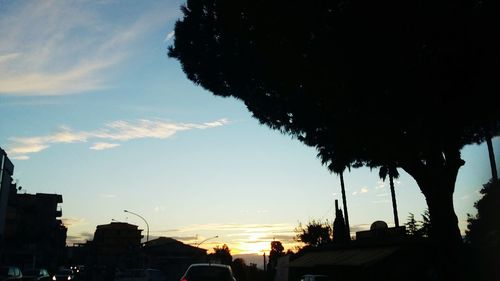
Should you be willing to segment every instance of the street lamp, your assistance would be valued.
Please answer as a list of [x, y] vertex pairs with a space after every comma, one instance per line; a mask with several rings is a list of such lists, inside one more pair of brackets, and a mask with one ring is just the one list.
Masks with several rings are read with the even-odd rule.
[[150, 241], [149, 240], [149, 226], [145, 218], [138, 214], [127, 210], [124, 210], [124, 212], [132, 214], [137, 216], [143, 220], [146, 224], [147, 228], [147, 231], [146, 242]]
[[198, 243], [196, 247], [198, 247], [198, 249], [200, 245], [208, 240], [220, 237], [217, 235], [216, 236], [208, 238], [204, 240], [199, 243]]

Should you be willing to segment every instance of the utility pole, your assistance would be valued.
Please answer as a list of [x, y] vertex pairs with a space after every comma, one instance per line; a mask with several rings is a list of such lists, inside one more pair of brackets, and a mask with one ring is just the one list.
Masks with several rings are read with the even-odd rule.
[[263, 266], [265, 272], [266, 270], [266, 255], [264, 250], [263, 257]]

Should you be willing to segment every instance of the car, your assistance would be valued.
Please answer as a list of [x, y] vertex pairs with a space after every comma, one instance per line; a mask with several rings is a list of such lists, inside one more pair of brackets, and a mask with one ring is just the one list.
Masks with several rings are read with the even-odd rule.
[[157, 269], [149, 268], [145, 268], [147, 269], [132, 269], [119, 272], [117, 274], [114, 280], [115, 281], [166, 281], [166, 277], [162, 271]]
[[55, 281], [69, 281], [74, 279], [74, 277], [75, 277], [72, 269], [62, 268], [64, 269], [60, 269], [53, 275], [52, 280]]
[[47, 281], [51, 280], [51, 278], [49, 274], [47, 269], [43, 268], [36, 268], [34, 269], [28, 269], [24, 270], [23, 275], [23, 281]]
[[183, 276], [182, 275], [181, 281], [236, 281], [235, 277], [234, 277], [230, 266], [226, 265], [219, 264], [205, 263], [198, 263], [196, 264], [191, 264], [188, 268]]
[[314, 274], [306, 274], [301, 277], [300, 281], [331, 281], [332, 279], [326, 275]]
[[19, 267], [15, 266], [0, 266], [0, 281], [19, 281], [23, 280], [23, 276], [22, 272]]

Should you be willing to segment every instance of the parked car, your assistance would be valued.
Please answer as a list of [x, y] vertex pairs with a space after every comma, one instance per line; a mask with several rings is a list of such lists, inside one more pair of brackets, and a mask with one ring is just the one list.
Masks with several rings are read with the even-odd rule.
[[23, 281], [47, 281], [51, 280], [51, 278], [46, 268], [36, 268], [34, 269], [30, 269], [24, 270], [23, 275]]
[[306, 274], [308, 275], [303, 275], [300, 280], [301, 281], [332, 281], [332, 280], [329, 276], [325, 275], [313, 274]]
[[230, 266], [226, 265], [218, 264], [202, 263], [194, 264], [190, 265], [181, 279], [181, 281], [236, 281], [235, 277], [234, 277]]
[[62, 269], [60, 269], [53, 275], [52, 280], [55, 281], [69, 281], [74, 279], [74, 275], [73, 270], [64, 268]]
[[23, 276], [22, 272], [19, 267], [13, 266], [0, 266], [0, 281], [7, 281], [5, 280], [12, 281], [21, 281], [23, 280]]
[[132, 269], [119, 272], [116, 275], [114, 281], [166, 281], [166, 277], [164, 273], [157, 269], [146, 268], [148, 269]]

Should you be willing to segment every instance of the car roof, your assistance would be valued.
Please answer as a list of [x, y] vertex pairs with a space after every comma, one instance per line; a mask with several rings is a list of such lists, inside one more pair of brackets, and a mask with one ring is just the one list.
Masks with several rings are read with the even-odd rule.
[[230, 269], [230, 266], [228, 265], [223, 264], [209, 263], [194, 263], [196, 264], [191, 264], [190, 267], [196, 267], [200, 266], [201, 267], [205, 266], [222, 267], [227, 267], [225, 268], [229, 267]]

